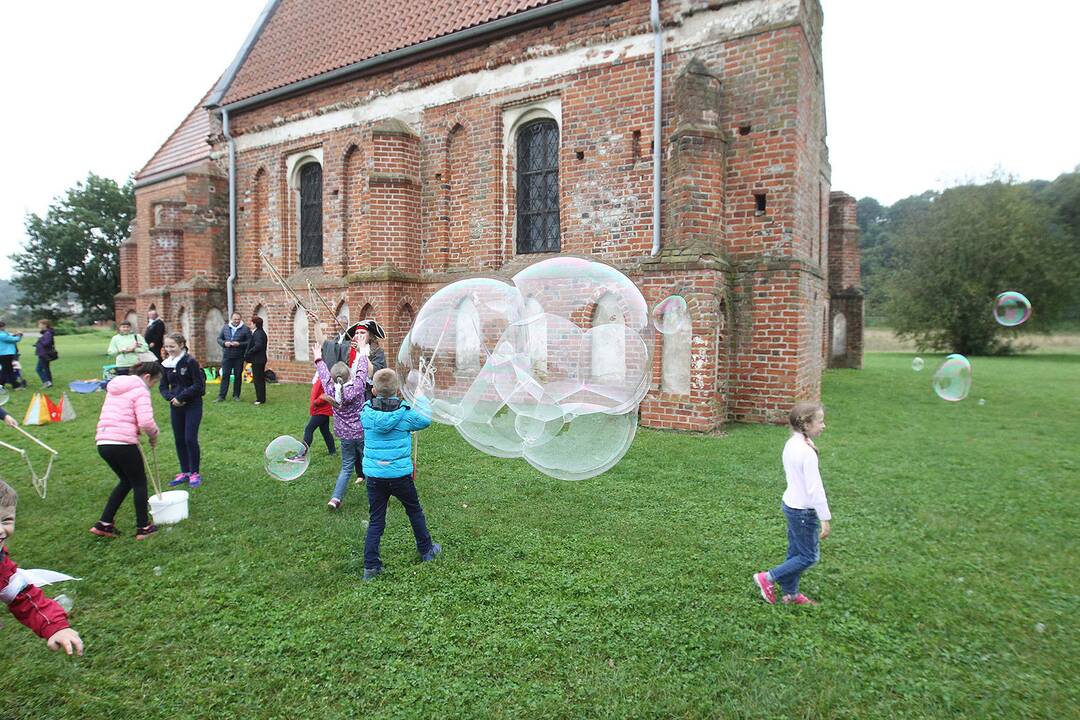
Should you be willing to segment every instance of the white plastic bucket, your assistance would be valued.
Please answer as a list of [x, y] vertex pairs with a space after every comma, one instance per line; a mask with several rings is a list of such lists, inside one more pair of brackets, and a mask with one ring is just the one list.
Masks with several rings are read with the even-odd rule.
[[188, 517], [188, 491], [174, 490], [161, 493], [161, 495], [151, 495], [149, 499], [150, 511], [154, 518], [155, 524], [175, 524]]

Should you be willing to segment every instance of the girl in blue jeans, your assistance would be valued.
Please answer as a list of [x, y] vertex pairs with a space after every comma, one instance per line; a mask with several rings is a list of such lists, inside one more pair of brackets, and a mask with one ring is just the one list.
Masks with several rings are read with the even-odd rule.
[[782, 457], [787, 483], [787, 487], [782, 499], [782, 509], [786, 517], [788, 542], [787, 558], [784, 562], [770, 570], [756, 573], [753, 579], [764, 600], [770, 604], [776, 604], [775, 583], [779, 584], [782, 594], [782, 603], [799, 605], [816, 605], [816, 602], [799, 592], [800, 576], [819, 560], [819, 541], [830, 534], [831, 515], [819, 470], [818, 451], [813, 440], [825, 430], [824, 409], [819, 403], [801, 402], [796, 404], [788, 416], [792, 434], [785, 446]]
[[368, 348], [364, 346], [357, 349], [356, 360], [352, 369], [343, 362], [338, 362], [328, 369], [322, 357], [322, 332], [316, 319], [316, 334], [317, 342], [312, 348], [316, 372], [334, 407], [334, 433], [340, 441], [341, 453], [341, 468], [332, 497], [328, 502], [328, 509], [336, 510], [340, 507], [354, 471], [360, 478], [364, 446], [364, 431], [361, 425], [360, 416], [363, 406], [369, 367]]

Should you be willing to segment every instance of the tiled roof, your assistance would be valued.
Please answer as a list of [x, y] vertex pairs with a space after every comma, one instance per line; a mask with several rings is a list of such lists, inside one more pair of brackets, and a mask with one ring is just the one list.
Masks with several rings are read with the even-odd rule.
[[210, 157], [211, 148], [207, 141], [210, 130], [210, 120], [209, 113], [203, 106], [210, 93], [208, 92], [156, 152], [149, 161], [135, 176], [136, 181], [143, 179], [205, 159]]
[[225, 105], [393, 51], [535, 8], [553, 4], [557, 0], [280, 0], [243, 61], [220, 103]]

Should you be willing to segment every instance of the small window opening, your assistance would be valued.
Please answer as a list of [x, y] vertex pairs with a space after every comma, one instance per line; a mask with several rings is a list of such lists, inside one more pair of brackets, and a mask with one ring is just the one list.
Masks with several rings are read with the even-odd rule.
[[631, 149], [631, 157], [632, 163], [637, 163], [641, 157], [641, 130], [634, 130], [632, 134]]
[[583, 160], [585, 156], [585, 152], [583, 150], [579, 150], [575, 153], [577, 161], [578, 160]]
[[767, 208], [766, 193], [761, 192], [759, 193], [754, 193], [755, 203], [755, 215], [761, 215], [765, 214]]
[[738, 133], [742, 136], [746, 136], [750, 134], [752, 130], [751, 125], [741, 125], [738, 129]]

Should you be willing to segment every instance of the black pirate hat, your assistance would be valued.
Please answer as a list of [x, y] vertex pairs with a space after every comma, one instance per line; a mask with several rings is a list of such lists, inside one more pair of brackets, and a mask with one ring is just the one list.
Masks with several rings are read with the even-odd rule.
[[346, 333], [346, 337], [350, 339], [354, 336], [357, 328], [363, 328], [371, 335], [379, 339], [385, 338], [385, 332], [382, 326], [374, 319], [365, 319], [365, 320], [352, 324]]

